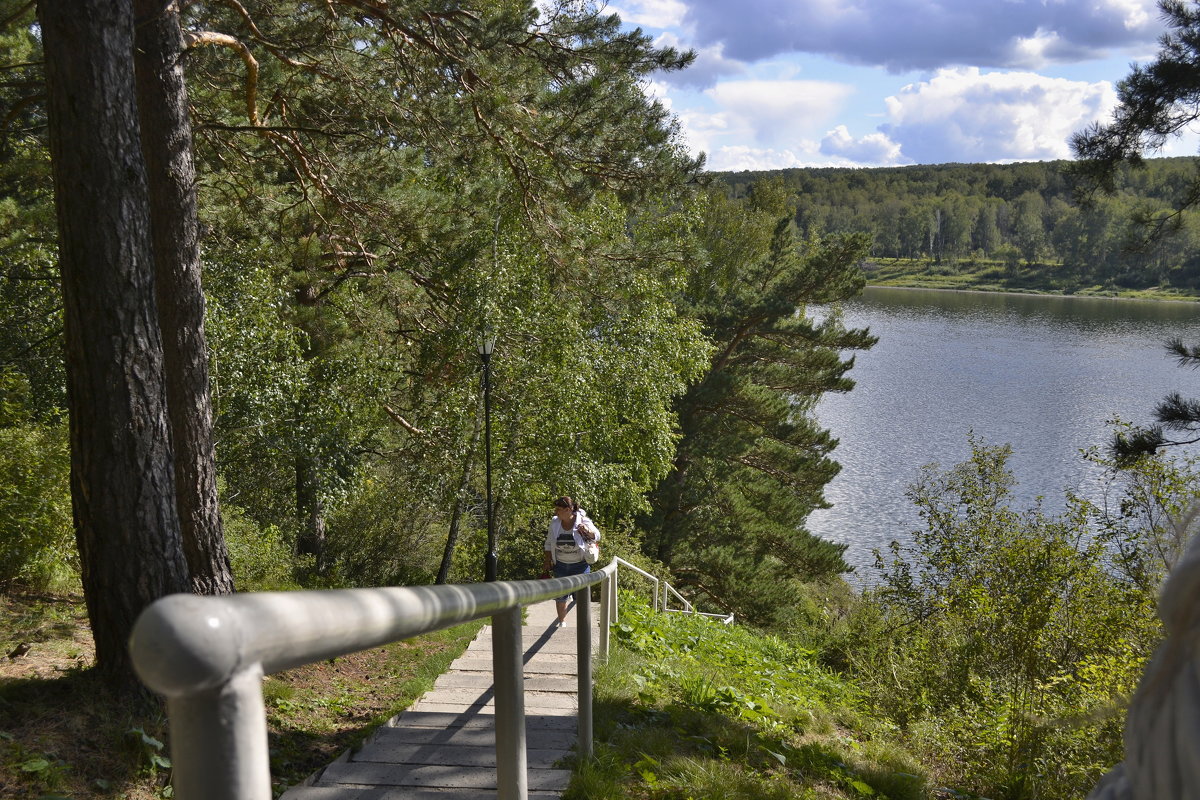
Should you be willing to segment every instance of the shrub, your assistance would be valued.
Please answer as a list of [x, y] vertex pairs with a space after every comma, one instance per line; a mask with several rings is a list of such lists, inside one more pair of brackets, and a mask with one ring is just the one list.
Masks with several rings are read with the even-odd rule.
[[281, 591], [301, 588], [296, 578], [305, 566], [312, 567], [294, 555], [292, 547], [281, 530], [273, 526], [262, 527], [248, 518], [239, 508], [224, 502], [221, 509], [225, 537], [235, 581], [238, 591]]
[[909, 492], [925, 524], [906, 546], [893, 541], [890, 562], [878, 557], [884, 583], [866, 596], [856, 622], [859, 648], [845, 647], [846, 659], [862, 677], [876, 707], [906, 729], [917, 744], [942, 764], [954, 781], [990, 797], [1017, 798], [1081, 796], [1122, 755], [1120, 703], [1131, 692], [1159, 635], [1152, 594], [1106, 568], [1106, 542], [1089, 527], [1090, 506], [1072, 501], [1063, 517], [1048, 517], [1037, 507], [1020, 512], [1010, 507], [1013, 478], [1006, 465], [1009, 447], [988, 447], [971, 438], [971, 459], [945, 472], [930, 466]]
[[15, 584], [39, 591], [64, 587], [78, 578], [78, 563], [73, 532], [69, 482], [70, 462], [66, 424], [45, 427], [30, 423], [20, 423], [0, 429], [0, 589], [7, 589]]

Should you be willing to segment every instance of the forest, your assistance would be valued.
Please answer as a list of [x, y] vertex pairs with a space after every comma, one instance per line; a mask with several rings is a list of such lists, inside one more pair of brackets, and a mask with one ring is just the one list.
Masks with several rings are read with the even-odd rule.
[[[137, 63], [70, 14], [19, 7], [2, 38], [6, 126], [0, 139], [0, 291], [4, 485], [0, 585], [47, 588], [83, 580], [103, 668], [128, 677], [124, 640], [139, 607], [168, 591], [222, 592], [240, 586], [386, 585], [481, 579], [489, 476], [502, 579], [534, 577], [553, 498], [575, 496], [608, 533], [609, 550], [666, 564], [709, 601], [766, 622], [781, 610], [762, 593], [845, 569], [840, 548], [796, 530], [835, 471], [832, 440], [806, 413], [823, 391], [847, 391], [848, 352], [871, 344], [868, 334], [795, 314], [795, 309], [852, 296], [863, 285], [864, 234], [805, 236], [791, 224], [791, 198], [776, 182], [762, 181], [752, 200], [730, 199], [684, 151], [675, 122], [638, 85], [650, 71], [683, 69], [693, 56], [661, 48], [588, 5], [566, 2], [540, 12], [521, 2], [409, 16], [347, 4], [196, 4], [138, 29]], [[56, 38], [115, 49], [104, 64], [125, 94], [98, 98], [93, 119], [79, 110], [89, 74], [76, 46], [50, 56]], [[479, 337], [490, 330], [493, 475], [485, 476]], [[96, 135], [111, 106], [128, 111], [112, 133]]]
[[1148, 158], [1135, 168], [1124, 164], [1116, 171], [1112, 193], [1101, 193], [1072, 169], [1073, 162], [1059, 161], [1004, 164], [945, 164], [873, 169], [826, 168], [788, 169], [765, 173], [747, 172], [720, 176], [736, 196], [746, 196], [757, 179], [777, 176], [796, 197], [795, 225], [804, 233], [866, 232], [872, 236], [872, 258], [922, 260], [951, 269], [992, 263], [1011, 271], [1030, 266], [1062, 285], [1083, 283], [1130, 289], [1156, 287], [1194, 290], [1200, 286], [1200, 229], [1194, 217], [1176, 213], [1192, 196], [1197, 170], [1196, 158]]
[[[837, 471], [835, 440], [811, 413], [824, 393], [851, 391], [853, 356], [876, 342], [870, 331], [846, 328], [836, 305], [862, 291], [872, 259], [922, 259], [951, 266], [975, 260], [1069, 272], [1109, 286], [1200, 286], [1196, 222], [1174, 210], [1188, 202], [1195, 160], [1156, 160], [1120, 172], [1113, 193], [1083, 197], [1062, 163], [799, 170], [714, 176], [685, 147], [677, 121], [642, 88], [653, 73], [687, 69], [695, 54], [659, 46], [592, 2], [375, 3], [358, 0], [187, 3], [48, 0], [0, 5], [0, 600], [82, 596], [95, 654], [86, 667], [114, 698], [137, 693], [126, 645], [136, 614], [160, 595], [477, 581], [483, 579], [489, 518], [496, 524], [500, 579], [535, 578], [554, 498], [574, 496], [604, 531], [604, 552], [664, 573], [702, 607], [734, 613], [747, 630], [741, 643], [710, 647], [739, 668], [703, 663], [683, 687], [665, 668], [625, 679], [636, 718], [660, 726], [691, 701], [700, 714], [733, 714], [798, 759], [824, 697], [827, 727], [915, 755], [885, 759], [890, 785], [921, 785], [896, 797], [930, 796], [937, 781], [1004, 798], [1074, 796], [1120, 759], [1122, 702], [1159, 639], [1155, 592], [1183, 546], [1170, 523], [1197, 496], [1195, 464], [1158, 455], [1106, 466], [1113, 507], [1072, 499], [1063, 518], [1011, 507], [1008, 448], [971, 441], [963, 465], [926, 472], [910, 494], [929, 526], [879, 558], [880, 588], [857, 596], [842, 582], [844, 546], [814, 537], [803, 525]], [[0, 789], [49, 790], [38, 725], [53, 716], [33, 701], [18, 735], [0, 729]], [[643, 621], [620, 633], [650, 661], [699, 648], [692, 638], [668, 647], [655, 622]], [[881, 794], [836, 756], [816, 754], [842, 797]], [[651, 770], [616, 761], [612, 772], [634, 797], [686, 796], [654, 788]], [[715, 682], [738, 674], [782, 696], [761, 702]], [[27, 701], [31, 682], [0, 688], [0, 711]], [[490, 428], [485, 427], [481, 340], [495, 341], [488, 363]], [[688, 745], [727, 763], [729, 747], [702, 746]], [[96, 796], [120, 796], [105, 778]]]

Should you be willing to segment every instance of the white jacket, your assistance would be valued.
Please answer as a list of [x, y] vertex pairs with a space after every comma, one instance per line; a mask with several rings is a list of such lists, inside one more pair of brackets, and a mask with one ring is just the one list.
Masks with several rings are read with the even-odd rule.
[[[594, 534], [594, 542], [599, 542], [601, 535], [596, 525], [589, 519], [584, 511], [581, 509], [575, 512], [575, 523], [570, 529], [564, 529], [560, 521], [556, 515], [552, 517], [549, 523], [545, 544], [545, 551], [551, 554], [553, 563], [559, 563], [561, 554], [563, 563], [576, 563], [585, 560], [584, 550], [588, 543], [581, 534], [581, 528], [588, 527]], [[559, 546], [559, 535], [568, 531], [572, 534], [573, 546]]]

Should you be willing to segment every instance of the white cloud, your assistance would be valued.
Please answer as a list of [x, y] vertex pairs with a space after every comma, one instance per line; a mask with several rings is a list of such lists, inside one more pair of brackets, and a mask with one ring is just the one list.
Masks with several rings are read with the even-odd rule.
[[687, 11], [686, 4], [680, 0], [625, 0], [618, 4], [611, 4], [606, 7], [606, 11], [618, 14], [625, 25], [660, 29], [680, 26]]
[[1097, 57], [1116, 49], [1145, 48], [1163, 30], [1153, 0], [863, 0], [853, 3], [824, 0], [688, 0], [684, 23], [700, 46], [723, 42], [726, 57], [751, 62], [788, 52], [823, 54], [849, 63], [884, 66], [893, 71], [924, 70], [964, 64], [995, 67], [1028, 67], [1050, 62], [1070, 62]]
[[[745, 146], [723, 146], [710, 153], [706, 168], [711, 171], [722, 172], [757, 171], [809, 166], [813, 163], [811, 151], [813, 148], [810, 142], [808, 148], [800, 148], [799, 154], [793, 149], [778, 150], [767, 148], [753, 148]], [[808, 154], [808, 160], [801, 157]]]
[[855, 140], [845, 125], [839, 125], [825, 135], [820, 144], [820, 152], [825, 155], [843, 158], [858, 165], [877, 166], [886, 166], [902, 163], [901, 146], [883, 133], [873, 133]]
[[711, 155], [719, 146], [718, 141], [727, 137], [741, 138], [747, 136], [748, 132], [744, 129], [735, 128], [732, 123], [731, 115], [722, 112], [708, 113], [692, 109], [683, 109], [676, 113], [684, 140], [694, 154], [705, 152], [710, 154], [710, 169], [711, 167]]
[[1011, 43], [1007, 63], [1011, 66], [1035, 69], [1057, 61], [1071, 49], [1058, 33], [1040, 27], [1030, 37], [1016, 37]]
[[684, 45], [675, 34], [668, 32], [659, 36], [654, 43], [659, 47], [674, 47], [681, 50], [691, 49], [696, 52], [696, 60], [686, 69], [680, 71], [658, 74], [661, 80], [672, 85], [702, 88], [715, 84], [722, 76], [743, 74], [748, 70], [743, 62], [725, 58], [723, 43], [697, 48]]
[[890, 122], [879, 129], [900, 146], [904, 158], [921, 163], [1059, 159], [1070, 157], [1069, 135], [1094, 121], [1107, 119], [1117, 99], [1109, 82], [1090, 83], [1050, 78], [1027, 72], [999, 72], [982, 74], [978, 68], [942, 69], [930, 80], [909, 85], [886, 100]]
[[853, 87], [835, 82], [800, 80], [734, 80], [723, 82], [704, 92], [724, 114], [726, 127], [752, 131], [756, 141], [768, 145], [790, 142], [807, 131], [822, 129], [842, 107], [845, 100], [853, 91]]

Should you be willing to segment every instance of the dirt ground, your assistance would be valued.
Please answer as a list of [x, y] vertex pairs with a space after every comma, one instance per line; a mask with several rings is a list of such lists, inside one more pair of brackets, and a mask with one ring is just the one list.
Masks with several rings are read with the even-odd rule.
[[[135, 699], [113, 697], [92, 669], [96, 655], [82, 597], [0, 595], [0, 798], [7, 800], [147, 800], [170, 797], [167, 722], [163, 704], [152, 696]], [[360, 741], [371, 727], [392, 716], [418, 696], [475, 633], [465, 629], [448, 630], [288, 671], [265, 679], [264, 688], [275, 794], [300, 781]]]

